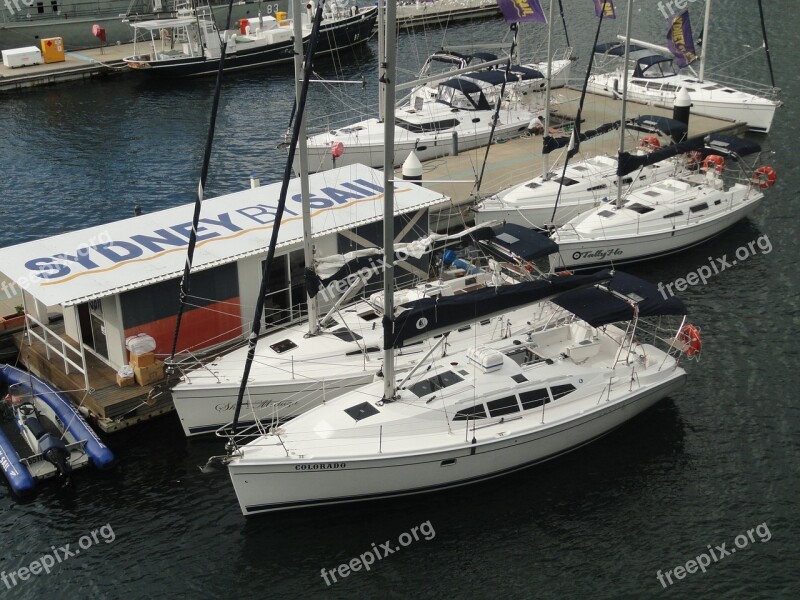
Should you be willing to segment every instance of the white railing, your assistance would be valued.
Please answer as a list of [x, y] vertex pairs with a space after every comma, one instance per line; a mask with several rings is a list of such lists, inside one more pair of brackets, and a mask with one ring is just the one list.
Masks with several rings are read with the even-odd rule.
[[[84, 348], [83, 344], [76, 348], [28, 312], [26, 316], [28, 346], [32, 345], [32, 339], [36, 339], [44, 345], [47, 358], [51, 360], [51, 352], [63, 360], [65, 373], [70, 374], [70, 367], [84, 376], [85, 389], [90, 389]], [[41, 327], [42, 335], [35, 330], [36, 326]], [[70, 356], [70, 352], [74, 356], [74, 360]]]

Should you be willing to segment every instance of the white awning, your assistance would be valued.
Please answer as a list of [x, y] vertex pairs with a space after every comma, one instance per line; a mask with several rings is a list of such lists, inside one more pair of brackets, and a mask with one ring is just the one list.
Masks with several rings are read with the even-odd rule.
[[[46, 306], [77, 304], [181, 276], [185, 264], [194, 204], [186, 205], [0, 249], [0, 271]], [[276, 183], [203, 201], [193, 270], [202, 270], [266, 252], [272, 230], [281, 184]], [[309, 177], [314, 238], [380, 220], [383, 216], [383, 173], [362, 165], [353, 165], [313, 175]], [[286, 207], [279, 234], [277, 248], [301, 245], [303, 235], [299, 178], [289, 183]], [[400, 214], [448, 202], [447, 196], [399, 180], [395, 185], [395, 211]]]

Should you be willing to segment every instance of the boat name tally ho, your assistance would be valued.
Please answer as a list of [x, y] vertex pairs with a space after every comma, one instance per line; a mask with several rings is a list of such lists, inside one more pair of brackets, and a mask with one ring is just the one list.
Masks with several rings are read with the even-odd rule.
[[[155, 355], [161, 359], [171, 354], [178, 306], [179, 281], [185, 263], [193, 206], [189, 204], [0, 249], [0, 270], [22, 290], [28, 322], [28, 340], [46, 344], [48, 353], [61, 357], [47, 360], [51, 384], [66, 376], [81, 379], [89, 393], [84, 403], [108, 432], [137, 421], [123, 421], [104, 404], [107, 395], [131, 394], [131, 389], [116, 389], [115, 373], [129, 362], [125, 341], [130, 336], [147, 334], [156, 341]], [[191, 283], [191, 308], [183, 314], [183, 326], [178, 340], [176, 361], [242, 341], [250, 326], [250, 311], [240, 303], [240, 298], [255, 298], [280, 195], [280, 182], [205, 200], [197, 234], [198, 240]], [[382, 202], [384, 190], [381, 173], [363, 165], [350, 165], [310, 177], [310, 201], [315, 247], [321, 257], [352, 249], [353, 238], [373, 237], [383, 218]], [[287, 323], [301, 318], [307, 298], [304, 290], [303, 229], [300, 206], [300, 179], [291, 180], [276, 253], [282, 277], [275, 276], [271, 297]], [[398, 219], [412, 220], [418, 224], [408, 235], [418, 235], [417, 227], [428, 231], [428, 209], [443, 208], [450, 200], [439, 193], [400, 180], [394, 184]], [[109, 383], [96, 407], [92, 405], [97, 373], [106, 370]], [[63, 323], [47, 317], [63, 311]], [[79, 390], [72, 399], [79, 402], [85, 394]], [[173, 408], [164, 396], [165, 411]]]

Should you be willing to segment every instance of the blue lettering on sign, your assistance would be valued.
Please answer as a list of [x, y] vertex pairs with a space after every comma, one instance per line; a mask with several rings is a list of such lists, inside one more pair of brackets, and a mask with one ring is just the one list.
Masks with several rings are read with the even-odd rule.
[[[28, 260], [24, 266], [33, 276], [42, 280], [53, 280], [68, 276], [78, 264], [87, 271], [140, 258], [148, 251], [155, 254], [186, 246], [192, 230], [191, 222], [178, 224], [155, 230], [151, 233], [131, 235], [128, 240], [115, 240], [96, 244], [91, 246], [84, 244], [79, 245], [74, 255], [62, 253]], [[275, 222], [277, 207], [266, 204], [257, 204], [229, 212], [218, 213], [215, 218], [206, 217], [200, 219], [196, 232], [198, 241], [218, 238], [228, 232], [239, 232], [245, 229], [233, 222], [234, 215], [238, 214], [260, 225], [269, 225]], [[379, 185], [363, 179], [357, 179], [352, 182], [343, 182], [336, 187], [323, 187], [308, 200], [312, 209], [326, 209], [338, 205], [345, 205], [352, 199], [357, 200], [383, 193], [384, 189]], [[284, 207], [284, 213], [290, 216], [299, 216], [297, 212]], [[290, 199], [296, 202], [302, 202], [301, 194], [295, 194]]]

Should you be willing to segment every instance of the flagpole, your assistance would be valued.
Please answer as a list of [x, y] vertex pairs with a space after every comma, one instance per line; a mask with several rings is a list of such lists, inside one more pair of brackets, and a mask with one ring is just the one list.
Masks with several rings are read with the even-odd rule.
[[708, 45], [711, 4], [712, 0], [707, 0], [705, 8], [704, 23], [702, 35], [703, 39], [702, 44], [700, 62], [701, 60], [698, 79], [701, 84], [704, 80], [704, 74], [706, 62], [707, 49]]
[[[622, 107], [621, 111], [620, 134], [618, 157], [618, 166], [620, 163], [625, 144], [625, 130], [628, 76], [628, 67], [630, 51], [630, 43], [632, 16], [632, 0], [628, 0], [627, 5], [625, 44], [625, 48], [623, 68]], [[617, 184], [617, 193], [616, 206], [621, 209], [622, 203], [622, 197], [623, 177], [618, 175]]]

